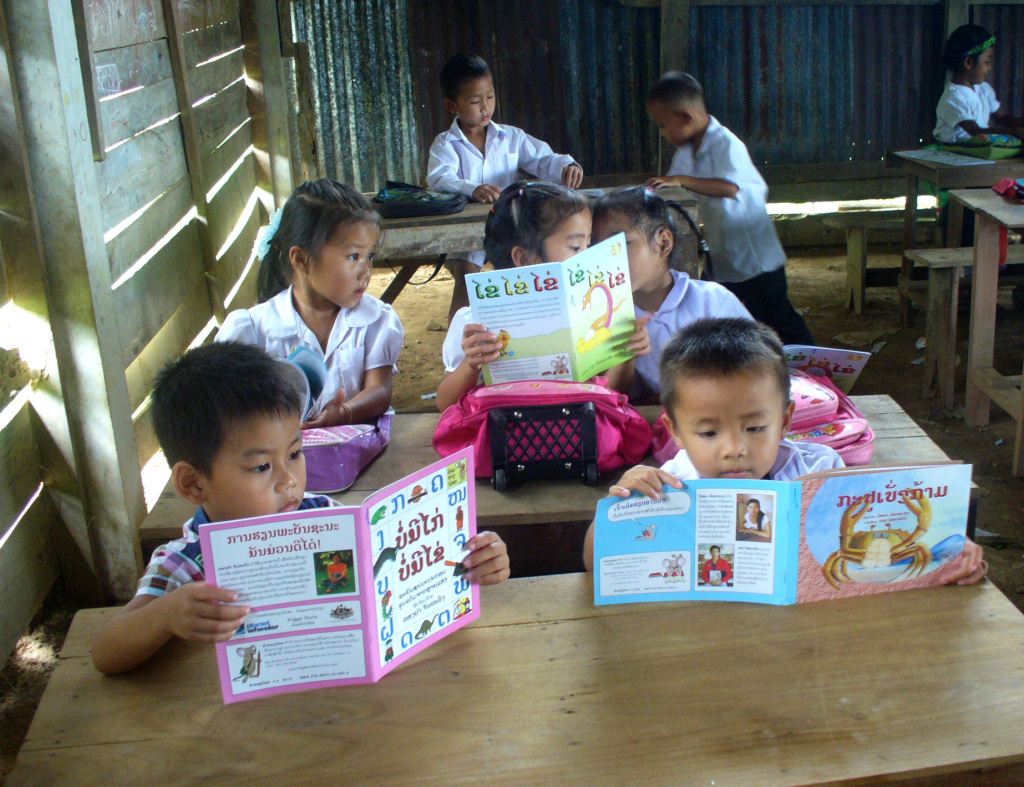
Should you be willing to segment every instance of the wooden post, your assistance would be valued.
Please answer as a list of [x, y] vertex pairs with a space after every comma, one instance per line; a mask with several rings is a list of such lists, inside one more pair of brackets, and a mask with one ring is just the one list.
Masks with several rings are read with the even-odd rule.
[[947, 40], [953, 31], [959, 27], [969, 22], [969, 10], [970, 0], [945, 0], [944, 31], [944, 40]]
[[[280, 27], [277, 0], [243, 0], [241, 8], [242, 35], [245, 46], [246, 75], [249, 86], [249, 109], [253, 124], [253, 138], [256, 151], [258, 185], [272, 195], [275, 207], [281, 207], [292, 191], [294, 184], [291, 160], [291, 145], [288, 123], [290, 111], [287, 92], [287, 62], [283, 56], [284, 44]], [[289, 10], [286, 3], [282, 3], [286, 14]]]
[[[690, 0], [662, 0], [661, 9], [660, 58], [661, 74], [671, 70], [686, 70], [689, 65], [689, 56]], [[659, 136], [659, 156], [657, 172], [664, 175], [675, 149]]]
[[[38, 220], [42, 265], [35, 278], [43, 277], [62, 398], [68, 426], [66, 446], [59, 430], [49, 435], [55, 443], [44, 450], [63, 453], [81, 492], [80, 502], [58, 494], [57, 505], [64, 512], [78, 510], [75, 521], [87, 523], [86, 532], [70, 532], [85, 561], [98, 576], [107, 597], [121, 600], [133, 595], [141, 563], [137, 526], [146, 513], [102, 224], [86, 103], [71, 6], [59, 0], [26, 3], [19, 0], [4, 0], [10, 43], [10, 62], [22, 96], [21, 114], [28, 174]], [[39, 406], [43, 419], [61, 420], [52, 412], [60, 403], [44, 397]], [[32, 310], [42, 316], [41, 304], [35, 303]]]

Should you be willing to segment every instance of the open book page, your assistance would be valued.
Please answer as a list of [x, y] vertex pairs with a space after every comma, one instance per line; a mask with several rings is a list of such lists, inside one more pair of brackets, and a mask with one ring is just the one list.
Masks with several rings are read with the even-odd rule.
[[789, 367], [801, 370], [812, 376], [819, 375], [828, 377], [836, 387], [848, 395], [867, 361], [871, 356], [870, 352], [800, 345], [786, 345], [784, 349]]
[[897, 468], [858, 468], [861, 472], [822, 474], [802, 480], [802, 529], [799, 554], [799, 602], [853, 596], [945, 584], [965, 544], [972, 466], [952, 463], [925, 467]]
[[799, 484], [766, 481], [688, 480], [684, 491], [665, 487], [658, 502], [642, 496], [604, 498], [597, 507], [594, 550], [595, 604], [680, 600], [728, 600], [780, 604], [793, 603], [797, 597], [795, 585]]
[[573, 365], [577, 380], [585, 380], [631, 358], [632, 354], [625, 349], [636, 330], [625, 236], [619, 233], [563, 263], [567, 268], [569, 313], [572, 326]]
[[386, 672], [444, 636], [479, 617], [479, 587], [463, 579], [464, 544], [476, 534], [474, 472], [472, 466], [473, 448], [464, 449], [367, 498], [371, 548], [368, 558], [373, 575], [372, 612], [376, 667]]
[[948, 165], [963, 166], [990, 164], [996, 163], [993, 161], [959, 154], [944, 150], [928, 149], [898, 151], [900, 157]]
[[583, 381], [631, 357], [624, 348], [635, 331], [635, 321], [623, 235], [619, 235], [597, 244], [566, 261], [469, 274], [466, 278], [473, 321], [497, 333], [502, 344], [499, 358], [483, 368], [485, 384], [491, 384], [527, 380], [566, 380]]
[[475, 533], [472, 449], [465, 449], [378, 492], [360, 507], [321, 508], [199, 526], [206, 581], [235, 591], [251, 612], [231, 640], [216, 646], [223, 695], [226, 703], [277, 693], [376, 681], [394, 665], [479, 616], [479, 591], [461, 578], [462, 545]]

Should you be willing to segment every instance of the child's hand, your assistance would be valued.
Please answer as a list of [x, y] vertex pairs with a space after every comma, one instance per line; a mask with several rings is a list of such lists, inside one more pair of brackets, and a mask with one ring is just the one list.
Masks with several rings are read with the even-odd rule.
[[662, 188], [667, 186], [676, 185], [677, 182], [675, 178], [670, 176], [664, 176], [660, 177], [651, 177], [645, 184], [646, 187], [654, 189]]
[[631, 338], [627, 348], [636, 357], [647, 355], [651, 353], [651, 346], [650, 337], [646, 326], [652, 317], [648, 316], [636, 319], [636, 332]]
[[334, 426], [345, 425], [352, 423], [352, 411], [345, 403], [345, 393], [342, 389], [327, 405], [321, 412], [309, 421], [301, 424], [301, 429], [322, 428]]
[[473, 191], [472, 199], [478, 202], [487, 203], [491, 203], [495, 202], [502, 190], [493, 185], [487, 184], [482, 184]]
[[484, 585], [499, 584], [510, 577], [509, 561], [506, 545], [498, 535], [490, 531], [484, 531], [477, 534], [465, 544], [464, 549], [471, 551], [461, 563], [469, 570], [462, 576], [469, 581]]
[[497, 360], [502, 347], [497, 334], [488, 331], [484, 326], [477, 324], [468, 324], [464, 329], [462, 348], [467, 363], [478, 372], [484, 364]]
[[967, 539], [962, 553], [960, 566], [950, 577], [947, 584], [970, 585], [975, 584], [983, 579], [987, 573], [988, 565], [983, 558], [983, 548], [971, 540]]
[[565, 167], [562, 172], [562, 183], [565, 187], [576, 189], [582, 184], [583, 176], [583, 169], [578, 165], [572, 164]]
[[660, 500], [662, 487], [666, 484], [676, 489], [684, 489], [685, 485], [677, 478], [666, 471], [657, 468], [644, 465], [637, 465], [626, 472], [616, 485], [609, 487], [610, 494], [621, 497], [629, 497], [632, 491], [637, 491], [654, 500]]
[[179, 587], [158, 600], [162, 601], [165, 627], [175, 635], [187, 641], [210, 642], [220, 642], [228, 640], [241, 625], [249, 611], [247, 606], [232, 605], [238, 598], [235, 592], [199, 581], [188, 583]]

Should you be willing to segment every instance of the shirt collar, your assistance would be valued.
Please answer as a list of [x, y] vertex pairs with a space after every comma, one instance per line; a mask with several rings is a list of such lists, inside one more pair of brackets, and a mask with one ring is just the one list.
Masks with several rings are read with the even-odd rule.
[[670, 272], [673, 278], [674, 282], [673, 286], [662, 305], [657, 312], [651, 313], [655, 316], [675, 310], [683, 300], [686, 294], [690, 281], [690, 277], [684, 272], [672, 269]]
[[694, 152], [694, 158], [704, 153], [707, 149], [707, 142], [709, 137], [718, 131], [721, 127], [721, 125], [714, 116], [709, 116], [709, 123], [701, 140], [700, 148]]
[[[276, 339], [285, 339], [291, 337], [308, 335], [308, 341], [315, 346], [316, 340], [308, 326], [304, 322], [295, 307], [293, 297], [293, 289], [290, 285], [286, 291], [268, 302], [274, 316], [271, 327], [267, 329], [267, 336]], [[365, 327], [371, 325], [378, 320], [383, 311], [382, 302], [372, 296], [364, 295], [356, 306], [350, 309], [340, 309], [328, 341], [328, 354], [332, 351], [347, 329]]]
[[[488, 126], [487, 133], [487, 140], [488, 142], [493, 138], [503, 138], [508, 136], [508, 132], [500, 125], [492, 119]], [[475, 146], [471, 143], [461, 128], [456, 117], [453, 121], [449, 131], [458, 139], [464, 142], [475, 150]]]

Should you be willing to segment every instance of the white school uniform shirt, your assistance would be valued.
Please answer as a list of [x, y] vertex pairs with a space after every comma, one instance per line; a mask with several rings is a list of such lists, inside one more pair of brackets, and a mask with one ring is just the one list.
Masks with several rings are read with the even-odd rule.
[[991, 115], [997, 111], [1001, 105], [996, 98], [993, 88], [986, 82], [977, 85], [965, 86], [948, 81], [936, 108], [937, 123], [933, 131], [934, 138], [941, 142], [950, 144], [968, 140], [972, 135], [957, 124], [970, 119], [984, 129], [989, 128]]
[[[554, 153], [548, 144], [531, 136], [519, 128], [490, 122], [487, 128], [484, 156], [466, 136], [455, 118], [449, 130], [436, 137], [430, 149], [426, 181], [431, 189], [464, 194], [471, 197], [476, 188], [485, 183], [503, 189], [518, 180], [518, 171], [520, 167], [540, 179], [560, 183], [564, 168], [577, 163], [571, 156]], [[482, 267], [486, 255], [481, 251], [455, 253], [459, 257]]]
[[[776, 460], [768, 474], [768, 479], [779, 481], [790, 481], [812, 472], [845, 467], [843, 460], [835, 450], [827, 446], [806, 442], [794, 442], [788, 439], [782, 439]], [[680, 450], [675, 457], [660, 467], [682, 481], [699, 479], [700, 477], [684, 450]]]
[[667, 174], [722, 179], [733, 183], [740, 189], [734, 198], [726, 198], [695, 195], [712, 259], [714, 281], [731, 283], [741, 282], [778, 269], [785, 264], [786, 257], [766, 209], [767, 185], [754, 165], [743, 142], [712, 116], [698, 151], [691, 144], [679, 148], [674, 155]]
[[370, 295], [364, 295], [354, 308], [339, 310], [324, 352], [315, 336], [296, 311], [290, 287], [269, 300], [249, 309], [237, 310], [228, 314], [217, 336], [216, 341], [237, 341], [259, 346], [275, 357], [284, 359], [298, 346], [305, 346], [322, 358], [328, 370], [322, 402], [329, 401], [343, 388], [346, 401], [357, 395], [363, 388], [366, 371], [389, 365], [397, 373], [396, 362], [403, 345], [404, 328], [391, 306]]
[[635, 372], [655, 395], [660, 392], [659, 377], [659, 362], [663, 348], [678, 330], [701, 318], [708, 317], [735, 317], [753, 320], [752, 316], [735, 295], [719, 284], [692, 279], [684, 272], [672, 270], [673, 286], [659, 310], [652, 314], [635, 305], [636, 318], [651, 317], [647, 325], [652, 353], [635, 358]]

